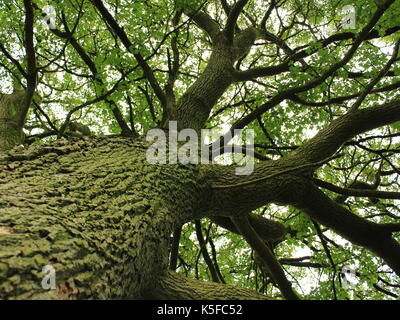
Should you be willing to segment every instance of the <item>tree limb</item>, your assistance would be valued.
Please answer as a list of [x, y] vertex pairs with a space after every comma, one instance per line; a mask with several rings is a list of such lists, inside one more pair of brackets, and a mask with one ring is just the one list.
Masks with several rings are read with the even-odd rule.
[[357, 110], [358, 108], [366, 97], [371, 91], [373, 88], [389, 70], [389, 69], [393, 63], [397, 60], [397, 56], [399, 51], [400, 42], [400, 38], [395, 45], [392, 55], [388, 62], [386, 63], [384, 67], [378, 74], [375, 78], [370, 81], [363, 91], [359, 96], [352, 106], [350, 111]]
[[34, 18], [34, 14], [32, 5], [31, 0], [24, 0], [25, 14], [25, 22], [24, 26], [25, 36], [25, 47], [27, 63], [27, 70], [26, 75], [27, 83], [27, 87], [19, 121], [18, 125], [22, 127], [25, 121], [29, 108], [31, 104], [36, 87], [37, 68], [36, 67], [36, 55], [34, 47], [34, 33], [33, 28]]
[[[296, 62], [313, 54], [319, 50], [308, 48], [301, 51], [297, 52], [299, 50], [294, 49], [291, 51], [295, 52], [291, 55], [280, 64], [272, 66], [264, 67], [258, 67], [250, 69], [243, 71], [236, 71], [235, 76], [236, 81], [247, 81], [255, 78], [274, 75], [290, 71], [290, 63]], [[325, 39], [318, 40], [318, 42], [322, 48], [324, 48], [333, 43], [339, 41], [355, 39], [357, 35], [357, 33], [347, 32], [335, 34]], [[368, 34], [363, 41], [379, 38], [381, 37], [377, 29], [372, 29]], [[400, 26], [396, 26], [386, 30], [384, 36], [390, 35], [400, 30]], [[357, 73], [349, 73], [350, 78], [358, 77], [363, 74]]]
[[23, 77], [27, 78], [27, 75], [25, 71], [22, 67], [20, 63], [14, 58], [12, 56], [7, 50], [4, 46], [3, 43], [0, 42], [0, 49], [7, 58], [8, 59], [15, 65], [17, 69]]
[[249, 244], [257, 253], [263, 262], [270, 274], [273, 279], [277, 284], [281, 292], [285, 299], [292, 300], [298, 300], [299, 298], [292, 288], [291, 283], [287, 279], [283, 270], [281, 266], [272, 253], [262, 240], [257, 234], [255, 230], [254, 230], [246, 217], [233, 217], [232, 219], [236, 227]]
[[351, 112], [344, 115], [335, 120], [327, 127], [319, 132], [312, 138], [290, 154], [294, 157], [300, 157], [304, 160], [315, 162], [328, 157], [334, 153], [344, 143], [356, 135], [382, 126], [400, 121], [400, 100], [396, 100], [377, 106]]
[[384, 199], [400, 199], [400, 192], [379, 191], [377, 190], [369, 190], [350, 188], [343, 188], [334, 185], [328, 182], [318, 179], [313, 179], [313, 182], [318, 186], [340, 194], [348, 196], [365, 197], [372, 197]]
[[182, 229], [182, 226], [178, 226], [174, 231], [173, 236], [173, 240], [171, 245], [170, 256], [169, 269], [173, 271], [175, 271], [177, 267], [177, 263], [179, 252], [179, 246]]
[[[277, 241], [283, 239], [286, 233], [291, 231], [285, 228], [284, 225], [279, 222], [265, 218], [259, 215], [252, 213], [248, 214], [248, 220], [252, 227], [262, 239], [264, 241]], [[210, 219], [219, 226], [237, 234], [240, 234], [239, 230], [237, 229], [235, 225], [229, 217], [217, 216], [211, 216]]]
[[220, 34], [221, 34], [221, 32], [219, 24], [215, 21], [207, 14], [203, 12], [199, 11], [195, 12], [189, 12], [185, 11], [185, 14], [189, 16], [197, 25], [209, 35], [213, 43], [217, 42]]
[[93, 4], [98, 10], [102, 16], [105, 22], [107, 22], [117, 35], [120, 39], [128, 51], [128, 52], [132, 53], [141, 67], [146, 77], [158, 98], [163, 106], [164, 108], [166, 105], [166, 97], [157, 80], [154, 75], [153, 71], [150, 67], [146, 61], [138, 51], [136, 51], [132, 43], [123, 29], [119, 26], [117, 22], [104, 5], [101, 0], [90, 0]]
[[210, 270], [211, 277], [214, 282], [221, 282], [219, 278], [219, 276], [209, 254], [207, 250], [206, 242], [203, 236], [202, 231], [201, 224], [200, 220], [196, 219], [195, 222], [195, 229], [198, 241], [199, 241], [200, 248], [203, 258], [207, 265], [209, 272]]
[[230, 11], [224, 30], [224, 32], [227, 38], [229, 43], [232, 43], [233, 41], [235, 26], [238, 18], [244, 7], [248, 2], [250, 0], [238, 0], [231, 10]]
[[169, 271], [156, 285], [155, 287], [144, 293], [143, 298], [147, 299], [164, 300], [269, 300], [268, 297], [250, 289], [237, 287], [220, 283], [212, 282], [206, 282], [181, 276], [175, 272]]
[[400, 255], [400, 245], [393, 238], [390, 230], [385, 229], [385, 225], [381, 225], [376, 223], [371, 222], [356, 215], [344, 207], [338, 204], [309, 182], [304, 181], [303, 190], [297, 194], [293, 204], [294, 206], [308, 215], [316, 221], [332, 229], [354, 244], [362, 246], [374, 252], [378, 255], [400, 276], [400, 261], [398, 258]]

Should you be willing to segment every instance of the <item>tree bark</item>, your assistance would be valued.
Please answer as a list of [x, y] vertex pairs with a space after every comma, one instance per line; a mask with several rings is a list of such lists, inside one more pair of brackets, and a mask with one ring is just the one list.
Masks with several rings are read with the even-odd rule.
[[21, 112], [23, 108], [23, 104], [25, 97], [25, 91], [18, 91], [12, 94], [0, 94], [0, 152], [6, 151], [12, 148], [17, 145], [22, 144], [24, 140], [24, 134], [22, 129], [24, 120], [21, 124]]
[[[170, 235], [175, 227], [195, 217], [203, 206], [204, 182], [197, 167], [178, 165], [149, 165], [145, 157], [146, 145], [138, 140], [115, 138], [106, 140], [87, 138], [71, 143], [59, 141], [50, 146], [31, 146], [28, 150], [21, 152], [14, 150], [0, 158], [0, 297], [4, 299], [37, 298], [63, 299], [67, 298], [82, 299], [139, 298], [143, 290], [154, 284], [167, 271]], [[40, 272], [45, 265], [52, 265], [56, 270], [57, 290], [46, 291], [40, 286], [44, 275]]]
[[244, 288], [240, 288], [215, 282], [203, 282], [198, 280], [185, 278], [175, 273], [170, 271], [166, 276], [162, 278], [158, 286], [144, 293], [144, 297], [148, 299], [169, 300], [268, 300], [268, 297], [257, 292], [256, 291]]

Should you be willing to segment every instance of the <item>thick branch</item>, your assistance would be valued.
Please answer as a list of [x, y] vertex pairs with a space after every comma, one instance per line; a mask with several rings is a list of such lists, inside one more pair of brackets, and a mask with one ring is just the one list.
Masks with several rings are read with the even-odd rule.
[[36, 56], [34, 46], [34, 34], [33, 30], [34, 16], [33, 8], [30, 0], [24, 0], [24, 5], [26, 14], [25, 19], [24, 32], [25, 30], [25, 47], [27, 63], [27, 71], [26, 75], [27, 83], [27, 87], [23, 104], [23, 106], [18, 124], [22, 127], [24, 123], [27, 114], [35, 91], [36, 85], [37, 70], [36, 65]]
[[337, 193], [348, 196], [365, 197], [371, 197], [385, 199], [400, 199], [400, 192], [392, 192], [386, 191], [370, 190], [350, 188], [342, 188], [334, 185], [328, 182], [317, 179], [313, 179], [316, 185], [334, 192]]
[[201, 224], [200, 220], [196, 219], [195, 222], [195, 227], [197, 238], [199, 242], [200, 248], [203, 258], [207, 265], [209, 272], [210, 270], [211, 277], [214, 282], [221, 282], [219, 278], [219, 276], [209, 254], [207, 250], [206, 241], [203, 236]]
[[380, 225], [369, 221], [354, 214], [328, 197], [321, 191], [310, 183], [304, 181], [302, 191], [298, 193], [293, 205], [307, 214], [313, 219], [330, 228], [354, 244], [359, 245], [371, 250], [384, 259], [387, 264], [400, 276], [400, 245], [393, 239], [390, 231], [385, 229], [385, 225]]
[[[283, 238], [287, 231], [283, 224], [279, 223], [279, 222], [268, 219], [256, 214], [251, 213], [247, 216], [252, 227], [257, 233], [264, 241], [275, 241], [280, 240]], [[240, 234], [239, 230], [237, 229], [235, 225], [230, 218], [226, 217], [218, 216], [212, 216], [211, 220], [217, 224], [217, 225], [235, 233]]]
[[287, 279], [285, 274], [281, 266], [274, 256], [270, 250], [265, 244], [252, 227], [247, 218], [247, 217], [240, 218], [234, 217], [233, 221], [236, 227], [240, 232], [249, 244], [257, 253], [263, 262], [270, 274], [273, 279], [277, 284], [281, 292], [285, 299], [292, 300], [297, 300], [299, 299], [297, 295], [293, 290], [291, 284]]
[[268, 297], [250, 289], [242, 288], [214, 282], [205, 282], [193, 279], [183, 277], [174, 272], [169, 271], [167, 275], [159, 281], [156, 287], [144, 294], [144, 298], [148, 299], [167, 300], [268, 300]]
[[234, 35], [235, 26], [238, 18], [244, 7], [248, 2], [250, 0], [239, 0], [233, 7], [230, 11], [225, 28], [224, 29], [225, 34], [229, 42], [232, 43]]
[[263, 17], [263, 18], [260, 24], [261, 28], [265, 30], [266, 28], [266, 23], [274, 8], [276, 4], [276, 2], [275, 0], [271, 0], [271, 2]]
[[356, 135], [382, 126], [400, 121], [400, 100], [397, 100], [378, 106], [360, 110], [348, 113], [332, 122], [328, 127], [320, 131], [316, 136], [309, 140], [303, 145], [297, 149], [292, 154], [293, 157], [301, 157], [305, 161], [315, 162], [328, 157], [335, 153], [338, 148], [347, 141]]
[[185, 12], [185, 14], [189, 16], [197, 25], [209, 35], [213, 43], [217, 42], [218, 39], [221, 32], [219, 24], [215, 21], [207, 14], [203, 12], [199, 11], [197, 12]]
[[181, 235], [182, 230], [182, 226], [179, 226], [174, 230], [172, 243], [171, 245], [170, 256], [169, 269], [173, 271], [175, 271], [177, 267], [177, 263], [179, 252], [179, 246]]

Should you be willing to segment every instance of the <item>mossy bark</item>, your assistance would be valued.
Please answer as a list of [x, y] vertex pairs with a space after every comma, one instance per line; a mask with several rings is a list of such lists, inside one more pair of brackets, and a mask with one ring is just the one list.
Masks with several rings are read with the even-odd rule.
[[174, 272], [169, 271], [160, 281], [158, 285], [154, 289], [144, 293], [144, 298], [164, 300], [246, 300], [268, 300], [270, 298], [255, 291], [250, 289], [236, 287], [228, 285], [223, 285], [213, 282], [205, 282], [193, 279], [185, 278]]
[[[147, 143], [139, 139], [89, 137], [71, 142], [60, 140], [48, 145], [32, 145], [27, 149], [14, 149], [0, 156], [0, 299], [133, 299], [151, 297], [171, 299], [174, 291], [177, 299], [197, 297], [207, 299], [234, 298], [266, 298], [254, 292], [239, 289], [235, 292], [231, 287], [220, 284], [209, 284], [187, 280], [180, 284], [177, 277], [168, 273], [168, 260], [171, 235], [177, 226], [191, 220], [208, 216], [235, 233], [234, 226], [221, 220], [247, 215], [253, 209], [272, 202], [293, 205], [354, 243], [366, 247], [379, 255], [399, 274], [398, 256], [400, 248], [385, 227], [363, 220], [324, 196], [309, 180], [312, 169], [275, 174], [297, 166], [297, 157], [265, 162], [256, 165], [252, 176], [235, 176], [235, 168], [214, 165], [150, 164], [146, 159]], [[286, 231], [278, 223], [249, 215], [250, 222], [264, 240], [280, 240]], [[45, 276], [41, 271], [48, 264], [56, 270], [56, 290], [49, 290], [42, 288], [42, 281]], [[256, 183], [248, 183], [256, 177], [272, 177]], [[239, 187], [229, 187], [236, 183]]]
[[12, 94], [4, 94], [0, 93], [0, 152], [3, 152], [9, 150], [15, 146], [23, 143], [24, 139], [24, 134], [22, 129], [23, 121], [20, 120], [21, 115], [21, 111], [25, 95], [25, 91], [18, 91]]
[[[172, 165], [149, 165], [145, 157], [146, 145], [138, 140], [117, 138], [103, 139], [88, 138], [71, 143], [59, 141], [50, 146], [32, 146], [22, 153], [15, 150], [0, 157], [0, 293], [1, 299], [40, 298], [59, 299], [72, 298], [79, 299], [140, 298], [142, 291], [152, 286], [167, 270], [170, 235], [176, 226], [195, 217], [201, 207], [205, 206], [202, 199], [204, 183], [198, 168], [194, 166]], [[44, 275], [40, 272], [45, 265], [54, 266], [56, 273], [57, 290], [44, 290], [41, 285]]]

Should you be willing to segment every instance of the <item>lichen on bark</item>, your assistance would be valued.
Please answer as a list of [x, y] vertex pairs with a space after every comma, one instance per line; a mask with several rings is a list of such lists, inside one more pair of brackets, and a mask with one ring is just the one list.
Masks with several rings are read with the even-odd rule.
[[25, 91], [18, 91], [12, 94], [4, 94], [0, 93], [0, 152], [4, 152], [11, 149], [15, 146], [23, 143], [25, 136], [22, 129], [23, 122], [20, 120], [23, 101], [25, 97]]
[[[21, 152], [16, 150], [0, 157], [0, 226], [10, 231], [0, 233], [1, 272], [0, 296], [5, 299], [26, 298], [81, 298], [137, 298], [143, 289], [149, 287], [167, 270], [169, 239], [175, 225], [183, 223], [198, 213], [201, 207], [204, 184], [195, 165], [148, 165], [145, 156], [146, 145], [143, 141], [130, 139], [103, 139], [87, 138], [69, 144], [59, 141], [50, 146], [33, 146]], [[51, 265], [56, 269], [57, 289], [46, 292], [41, 287], [41, 268], [46, 265]]]

